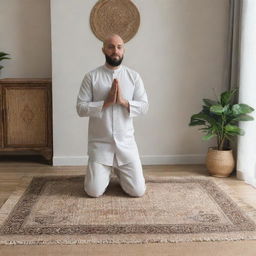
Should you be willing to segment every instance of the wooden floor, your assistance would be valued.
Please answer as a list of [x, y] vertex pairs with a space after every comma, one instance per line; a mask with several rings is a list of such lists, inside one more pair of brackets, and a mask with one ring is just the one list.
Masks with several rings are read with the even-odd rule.
[[[176, 243], [142, 244], [126, 245], [128, 244], [114, 245], [109, 244], [87, 245], [20, 245], [0, 246], [0, 256], [19, 255], [56, 255], [67, 255], [71, 256], [76, 255], [93, 255], [98, 256], [102, 255], [107, 256], [147, 255], [154, 256], [158, 255], [185, 256], [212, 256], [234, 256], [238, 255], [249, 256], [256, 256], [256, 241], [240, 241], [224, 242], [196, 242]], [[0, 159], [0, 206], [2, 206], [19, 182], [22, 177], [27, 176], [46, 175], [85, 174], [86, 166], [66, 167], [54, 167], [40, 162], [28, 159], [23, 160], [19, 159], [15, 160], [10, 158], [6, 160]], [[160, 165], [156, 166], [143, 166], [144, 172], [146, 174], [160, 176], [190, 176], [203, 175], [208, 176], [207, 171], [204, 165]], [[235, 174], [230, 177], [221, 179], [233, 189], [239, 192], [241, 198], [254, 207], [256, 207], [256, 189], [236, 179]]]

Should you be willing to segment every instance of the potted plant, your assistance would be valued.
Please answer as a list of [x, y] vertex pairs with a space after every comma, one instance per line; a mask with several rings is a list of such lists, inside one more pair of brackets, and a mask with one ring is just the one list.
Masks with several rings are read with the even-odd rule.
[[[10, 59], [10, 58], [6, 56], [8, 55], [10, 54], [4, 52], [0, 52], [0, 62], [5, 59]], [[0, 64], [0, 71], [3, 67], [2, 64], [1, 66]]]
[[255, 110], [247, 104], [234, 104], [234, 97], [238, 90], [237, 88], [220, 93], [220, 97], [215, 100], [207, 99], [203, 99], [204, 104], [200, 112], [191, 116], [189, 126], [204, 126], [200, 128], [205, 134], [202, 139], [205, 140], [209, 140], [215, 136], [217, 140], [217, 147], [209, 147], [207, 152], [206, 163], [207, 168], [210, 174], [217, 177], [226, 177], [230, 175], [234, 169], [235, 163], [231, 146], [230, 144], [237, 135], [244, 135], [244, 130], [238, 127], [238, 121], [247, 121], [254, 120], [254, 118], [248, 114]]

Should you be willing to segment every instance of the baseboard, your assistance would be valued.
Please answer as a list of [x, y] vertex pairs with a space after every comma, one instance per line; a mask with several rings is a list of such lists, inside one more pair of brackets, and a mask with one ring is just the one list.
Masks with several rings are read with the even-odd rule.
[[53, 166], [82, 166], [87, 165], [88, 160], [88, 156], [54, 156], [53, 159]]
[[[178, 164], [204, 164], [205, 162], [206, 155], [202, 154], [186, 154], [182, 155], [142, 155], [141, 158], [142, 165], [166, 165], [171, 164], [169, 165]], [[88, 156], [56, 156], [54, 157], [53, 158], [53, 166], [80, 166], [87, 165], [88, 160]]]
[[179, 154], [181, 155], [142, 155], [141, 157], [141, 161], [143, 165], [164, 165], [173, 164], [171, 165], [178, 164], [204, 164], [205, 162], [206, 155], [200, 154], [183, 154], [185, 155]]
[[236, 170], [236, 175], [237, 179], [242, 180], [246, 183], [252, 185], [250, 186], [256, 187], [256, 180], [255, 176], [244, 172], [239, 170]]

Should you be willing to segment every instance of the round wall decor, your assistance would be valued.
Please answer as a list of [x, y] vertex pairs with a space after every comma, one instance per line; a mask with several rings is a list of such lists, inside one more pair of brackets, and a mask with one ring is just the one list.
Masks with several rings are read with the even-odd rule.
[[92, 10], [90, 16], [90, 25], [92, 30], [95, 35], [99, 40], [103, 41], [106, 36], [113, 33], [120, 35], [125, 42], [129, 41], [137, 32], [140, 24], [140, 15], [138, 10], [134, 3], [130, 0], [99, 0], [95, 5]]

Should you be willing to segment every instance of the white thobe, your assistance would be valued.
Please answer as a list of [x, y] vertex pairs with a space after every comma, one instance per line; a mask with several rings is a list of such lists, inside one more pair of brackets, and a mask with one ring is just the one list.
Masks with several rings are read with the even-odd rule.
[[[81, 85], [77, 99], [77, 112], [80, 117], [89, 117], [88, 138], [88, 149], [87, 153], [90, 159], [102, 164], [113, 166], [114, 156], [116, 155], [118, 165], [123, 165], [136, 160], [139, 156], [138, 150], [134, 135], [133, 117], [144, 114], [148, 111], [149, 104], [143, 82], [139, 74], [135, 71], [121, 64], [115, 71], [110, 69], [105, 65], [103, 65], [85, 74], [84, 78]], [[107, 97], [112, 85], [114, 78], [118, 79], [122, 95], [129, 102], [130, 108], [130, 112], [123, 105], [115, 104], [103, 109], [104, 101]]]

